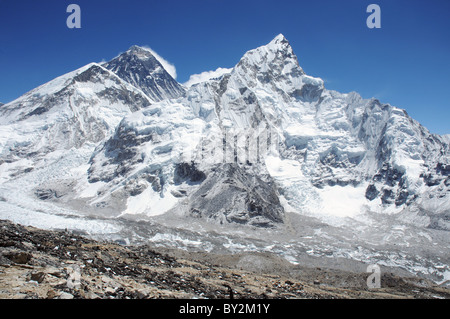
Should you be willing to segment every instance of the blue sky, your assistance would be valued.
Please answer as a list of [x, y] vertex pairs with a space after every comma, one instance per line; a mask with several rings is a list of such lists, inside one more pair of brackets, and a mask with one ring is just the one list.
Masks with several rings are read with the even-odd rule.
[[[188, 80], [190, 75], [219, 68], [234, 66], [246, 51], [267, 43], [279, 33], [283, 33], [290, 42], [306, 74], [323, 78], [327, 88], [344, 92], [357, 91], [365, 98], [376, 97], [382, 101], [402, 108], [434, 133], [450, 134], [450, 0], [318, 0], [314, 1], [258, 0], [139, 0], [0, 0], [0, 102], [8, 102], [39, 85], [88, 63], [111, 59], [135, 44], [149, 47], [176, 66], [177, 80], [182, 83]], [[381, 6], [381, 29], [368, 29], [366, 8], [371, 2]], [[81, 29], [68, 29], [66, 8], [73, 2], [81, 7]]]

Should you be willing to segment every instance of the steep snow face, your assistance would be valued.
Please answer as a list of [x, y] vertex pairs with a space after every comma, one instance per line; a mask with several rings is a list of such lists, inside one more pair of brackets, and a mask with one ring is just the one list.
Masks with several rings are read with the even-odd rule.
[[103, 64], [104, 67], [112, 71], [122, 79], [131, 84], [135, 87], [140, 89], [149, 97], [155, 101], [160, 101], [166, 99], [176, 98], [184, 95], [185, 89], [178, 83], [172, 77], [164, 68], [161, 64], [153, 55], [150, 50], [136, 46], [132, 46], [129, 50], [112, 60]]
[[247, 88], [254, 91], [255, 94], [268, 93], [273, 96], [275, 92], [277, 98], [282, 101], [288, 101], [291, 97], [306, 98], [310, 97], [313, 98], [323, 89], [323, 81], [318, 78], [314, 78], [307, 76], [299, 65], [298, 60], [289, 43], [282, 35], [279, 35], [267, 45], [258, 48], [247, 52], [234, 69], [232, 79], [234, 83], [229, 83], [238, 87]]
[[[352, 130], [364, 144], [366, 149], [364, 163], [370, 163], [367, 177], [369, 181], [365, 195], [369, 202], [371, 209], [379, 212], [398, 213], [403, 210], [412, 211], [420, 211], [431, 219], [429, 226], [445, 229], [449, 229], [449, 225], [445, 221], [448, 217], [449, 176], [447, 168], [449, 163], [449, 145], [442, 137], [431, 134], [417, 122], [410, 118], [405, 111], [389, 105], [381, 104], [378, 100], [370, 99], [363, 108], [356, 108], [351, 105], [346, 112], [352, 124]], [[441, 203], [439, 208], [435, 205], [425, 207], [431, 203]], [[434, 222], [437, 218], [442, 220], [438, 223]]]
[[[377, 171], [374, 175], [367, 195], [370, 200], [379, 191], [382, 204], [395, 204], [398, 208], [404, 204], [411, 204], [416, 197], [422, 195], [424, 187], [433, 186], [427, 180], [426, 176], [438, 165], [448, 166], [449, 160], [448, 145], [439, 137], [431, 134], [423, 127], [407, 115], [405, 111], [394, 107], [385, 106], [388, 117], [381, 122], [383, 129], [377, 140], [379, 145], [375, 148], [378, 164]], [[442, 171], [441, 178], [443, 183], [448, 176], [446, 172]], [[444, 182], [441, 186], [447, 188]], [[373, 104], [380, 104], [376, 100]], [[364, 129], [360, 133], [365, 133]]]
[[14, 101], [3, 106], [0, 110], [0, 116], [2, 124], [2, 134], [0, 142], [3, 147], [2, 162], [10, 163], [20, 159], [38, 160], [41, 156], [57, 150], [67, 150], [73, 147], [79, 148], [86, 143], [97, 143], [111, 134], [124, 116], [149, 105], [153, 102], [143, 93], [122, 80], [113, 73], [97, 64], [93, 63], [51, 81], [31, 91]]

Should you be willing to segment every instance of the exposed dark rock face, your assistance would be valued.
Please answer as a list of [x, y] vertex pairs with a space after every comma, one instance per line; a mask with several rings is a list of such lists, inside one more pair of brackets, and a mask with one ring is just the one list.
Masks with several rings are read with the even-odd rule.
[[366, 198], [372, 201], [379, 196], [383, 204], [394, 204], [398, 206], [405, 204], [414, 199], [414, 196], [407, 191], [406, 178], [403, 172], [391, 167], [388, 163], [384, 163], [383, 165], [372, 178], [372, 183], [368, 187], [366, 191]]
[[181, 184], [182, 182], [195, 183], [199, 183], [203, 182], [206, 178], [206, 174], [198, 170], [197, 169], [194, 163], [189, 164], [187, 163], [179, 163], [175, 165], [174, 178], [175, 185], [176, 184]]
[[[142, 162], [142, 159], [137, 158], [137, 147], [144, 143], [152, 140], [152, 134], [141, 134], [132, 128], [125, 125], [119, 125], [116, 130], [115, 134], [97, 151], [93, 155], [90, 160], [91, 167], [89, 169], [89, 182], [93, 183], [94, 182], [101, 181], [108, 182], [118, 176], [123, 176], [132, 169], [134, 164]], [[95, 165], [97, 160], [95, 156], [100, 152], [106, 157], [106, 162], [101, 162], [101, 167], [106, 167], [109, 169], [95, 169]]]
[[137, 46], [133, 46], [129, 50], [118, 57], [102, 65], [116, 74], [122, 79], [134, 86], [140, 89], [149, 97], [155, 101], [160, 101], [169, 98], [176, 98], [184, 95], [185, 91], [183, 87], [176, 81], [170, 75], [153, 55], [149, 50]]
[[235, 164], [224, 164], [216, 167], [200, 186], [189, 198], [189, 208], [186, 213], [193, 217], [203, 217], [209, 220], [221, 223], [233, 223], [246, 224], [259, 227], [272, 227], [277, 223], [283, 222], [284, 211], [280, 203], [274, 183], [269, 180], [264, 181], [258, 176], [252, 174], [246, 171], [241, 167]]
[[47, 200], [60, 197], [60, 196], [56, 190], [50, 189], [38, 189], [35, 191], [35, 195], [40, 199], [43, 200]]
[[450, 182], [450, 164], [438, 163], [437, 163], [435, 167], [433, 169], [429, 169], [429, 171], [427, 174], [423, 174], [422, 177], [427, 186], [434, 186], [439, 185], [442, 181], [447, 186], [449, 186]]
[[374, 184], [371, 184], [367, 187], [365, 195], [367, 199], [372, 200], [373, 200], [378, 196], [379, 192]]

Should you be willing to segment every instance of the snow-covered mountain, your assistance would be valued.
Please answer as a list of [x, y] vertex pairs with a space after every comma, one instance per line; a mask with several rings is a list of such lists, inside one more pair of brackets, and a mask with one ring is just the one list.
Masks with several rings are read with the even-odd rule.
[[[181, 234], [147, 238], [142, 230], [117, 228], [117, 220], [98, 222], [99, 218], [141, 219], [156, 223], [170, 233], [173, 229], [196, 230], [189, 240], [201, 246], [210, 241], [207, 229], [234, 236], [244, 227], [246, 235], [255, 240], [243, 245], [239, 236], [234, 238], [245, 249], [252, 247], [284, 254], [291, 261], [300, 260], [307, 242], [313, 247], [307, 254], [322, 254], [360, 260], [385, 253], [383, 260], [408, 268], [431, 267], [417, 272], [448, 276], [448, 232], [450, 228], [450, 156], [448, 137], [432, 134], [402, 110], [374, 99], [364, 99], [356, 93], [341, 93], [325, 89], [323, 80], [305, 74], [286, 37], [279, 35], [268, 44], [247, 52], [235, 67], [217, 77], [185, 88], [176, 82], [148, 50], [134, 46], [113, 60], [102, 64], [91, 64], [47, 83], [0, 108], [1, 160], [0, 216], [15, 220], [33, 220], [41, 214], [59, 215], [57, 225], [70, 224], [69, 218], [84, 221], [73, 226], [85, 231], [120, 234], [130, 240], [160, 240], [165, 243]], [[390, 254], [399, 250], [391, 247], [392, 241], [405, 249], [400, 252], [409, 256], [397, 261]], [[433, 257], [433, 261], [416, 261], [418, 253]], [[88, 222], [86, 215], [97, 218]], [[180, 245], [180, 238], [172, 242]], [[267, 240], [273, 243], [259, 244]]]
[[[162, 214], [171, 206], [190, 215], [202, 215], [219, 220], [235, 220], [234, 215], [259, 217], [273, 214], [275, 204], [279, 212], [273, 221], [282, 221], [282, 210], [288, 209], [314, 215], [320, 213], [326, 215], [353, 216], [368, 210], [393, 213], [414, 207], [429, 215], [429, 223], [447, 230], [449, 167], [448, 143], [441, 137], [431, 134], [404, 111], [373, 99], [365, 100], [355, 93], [343, 94], [325, 89], [322, 80], [305, 74], [287, 40], [280, 35], [267, 45], [247, 52], [231, 72], [217, 80], [208, 81], [192, 86], [182, 98], [170, 101], [166, 100], [124, 118], [112, 138], [97, 150], [91, 159], [88, 177], [90, 184], [102, 183], [102, 189], [111, 188], [118, 192], [118, 180], [130, 205], [121, 212], [127, 214], [139, 213]], [[212, 176], [223, 174], [231, 166], [240, 171], [239, 176], [249, 175], [254, 179], [264, 177], [265, 185], [276, 184], [272, 198], [282, 198], [288, 205], [272, 200], [269, 206], [250, 204], [265, 202], [252, 191], [256, 185], [238, 186], [232, 181], [233, 191], [245, 198], [239, 206], [236, 200], [219, 201], [212, 193], [224, 194], [223, 181], [211, 182]], [[206, 181], [200, 188], [206, 196], [197, 198], [198, 181], [193, 183], [190, 174], [202, 175]], [[165, 209], [155, 209], [155, 200], [144, 200], [155, 196]], [[214, 202], [215, 208], [199, 209], [203, 202]], [[180, 165], [187, 168], [183, 172], [184, 180], [178, 182]], [[227, 193], [226, 198], [235, 196]]]
[[112, 71], [122, 79], [140, 89], [150, 98], [155, 101], [160, 101], [166, 99], [176, 98], [184, 95], [185, 91], [183, 87], [177, 82], [172, 77], [164, 68], [160, 62], [155, 57], [150, 50], [137, 46], [133, 46], [128, 50], [112, 60], [103, 64], [104, 67]]
[[[13, 163], [20, 168], [27, 165], [26, 170], [32, 169], [35, 162], [43, 156], [58, 150], [68, 150], [73, 147], [80, 148], [87, 143], [92, 146], [110, 136], [124, 116], [166, 98], [184, 95], [184, 89], [163, 68], [148, 50], [134, 46], [118, 57], [101, 65], [92, 63], [49, 82], [29, 92], [4, 106], [0, 110], [0, 121], [3, 133], [0, 140], [2, 155], [1, 162]], [[19, 158], [24, 165], [16, 165]]]

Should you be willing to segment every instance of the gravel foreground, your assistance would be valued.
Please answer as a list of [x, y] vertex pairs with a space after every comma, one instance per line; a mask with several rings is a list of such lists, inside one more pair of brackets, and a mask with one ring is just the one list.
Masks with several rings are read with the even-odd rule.
[[[111, 242], [100, 242], [65, 231], [50, 231], [14, 224], [8, 221], [0, 220], [0, 299], [151, 299], [155, 298], [174, 299], [311, 299], [414, 299], [450, 299], [450, 289], [420, 278], [404, 277], [382, 272], [380, 289], [368, 289], [366, 281], [369, 273], [356, 273], [320, 268], [309, 268], [298, 265], [294, 267], [284, 260], [269, 254], [256, 254], [216, 255], [198, 252], [193, 253], [175, 249], [167, 249], [148, 245], [134, 246], [126, 246]], [[242, 261], [247, 261], [247, 265], [260, 265], [252, 270], [248, 267], [242, 267]]]

